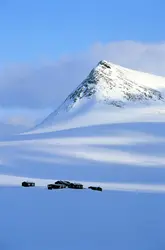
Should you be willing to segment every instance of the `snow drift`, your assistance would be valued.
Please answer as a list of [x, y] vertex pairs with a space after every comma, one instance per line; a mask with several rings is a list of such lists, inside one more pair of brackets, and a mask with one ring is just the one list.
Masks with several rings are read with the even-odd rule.
[[[61, 106], [53, 112], [39, 125], [26, 133], [0, 138], [0, 177], [2, 209], [0, 228], [1, 232], [0, 245], [1, 249], [55, 249], [109, 249], [122, 250], [131, 249], [140, 250], [153, 249], [164, 249], [165, 245], [164, 234], [165, 226], [165, 220], [163, 216], [165, 205], [164, 199], [165, 189], [165, 156], [164, 152], [165, 142], [165, 132], [164, 128], [165, 116], [164, 90], [165, 86], [165, 78], [124, 68], [102, 60], [90, 73], [86, 79], [69, 95]], [[65, 190], [50, 192], [45, 188], [47, 184], [58, 179], [62, 179], [84, 183], [85, 187], [92, 185], [98, 185], [103, 187], [103, 192], [99, 193], [87, 190]], [[23, 180], [34, 180], [37, 186], [33, 189], [21, 189], [20, 185]]]

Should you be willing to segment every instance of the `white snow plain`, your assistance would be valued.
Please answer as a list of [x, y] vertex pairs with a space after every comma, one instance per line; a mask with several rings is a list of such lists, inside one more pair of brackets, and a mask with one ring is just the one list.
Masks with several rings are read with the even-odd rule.
[[[2, 138], [0, 142], [0, 196], [1, 200], [0, 227], [0, 249], [39, 249], [43, 250], [64, 249], [119, 249], [157, 249], [163, 249], [165, 245], [164, 235], [165, 225], [164, 213], [165, 205], [165, 157], [164, 153], [165, 141], [164, 122], [159, 120], [155, 122], [155, 116], [152, 122], [141, 121], [135, 122], [123, 122], [81, 127], [43, 133], [23, 134]], [[98, 192], [86, 189], [82, 190], [47, 190], [46, 185], [59, 179], [63, 179], [83, 183], [85, 188], [91, 185], [103, 187], [103, 192]], [[35, 181], [37, 187], [25, 189], [21, 187], [22, 180], [30, 180]]]
[[[39, 128], [30, 132], [0, 138], [0, 199], [1, 203], [0, 214], [0, 250], [22, 249], [41, 250], [89, 249], [140, 250], [157, 250], [165, 250], [165, 240], [164, 236], [165, 226], [164, 212], [165, 208], [165, 155], [164, 151], [165, 145], [165, 110], [163, 104], [151, 103], [147, 106], [141, 106], [137, 105], [123, 109], [105, 105], [86, 106], [84, 112], [78, 112], [71, 118], [55, 124]], [[47, 190], [46, 185], [60, 179], [81, 182], [86, 189], [82, 190]], [[22, 188], [20, 183], [25, 180], [35, 181], [37, 187], [27, 188]], [[98, 192], [87, 189], [90, 184], [103, 187], [103, 192]], [[159, 84], [162, 88], [162, 78]]]

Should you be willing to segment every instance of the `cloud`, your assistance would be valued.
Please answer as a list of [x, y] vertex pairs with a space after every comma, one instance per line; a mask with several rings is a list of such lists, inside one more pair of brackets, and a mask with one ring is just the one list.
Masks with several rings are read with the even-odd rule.
[[91, 56], [93, 59], [95, 54], [96, 59], [103, 57], [108, 60], [112, 61], [114, 63], [119, 64], [123, 66], [147, 72], [165, 76], [164, 68], [165, 64], [165, 41], [164, 43], [154, 44], [150, 44], [131, 41], [124, 41], [120, 42], [116, 42], [107, 44], [103, 44], [99, 43], [93, 46], [91, 50]]
[[88, 74], [91, 69], [97, 64], [99, 60], [104, 59], [123, 66], [147, 72], [165, 76], [165, 43], [154, 44], [150, 44], [131, 41], [123, 41], [119, 42], [115, 42], [105, 44], [99, 43], [94, 44], [88, 51], [84, 51], [76, 55], [67, 55], [57, 61], [41, 63], [34, 65], [9, 65], [0, 69], [0, 104], [2, 108], [22, 108], [45, 109], [55, 109], [68, 95], [73, 89], [77, 87]]
[[51, 110], [38, 110], [34, 109], [30, 110], [24, 109], [0, 109], [0, 136], [5, 134], [9, 134], [25, 132], [26, 131], [30, 128], [41, 122], [44, 118], [50, 111]]
[[7, 121], [6, 122], [6, 123], [11, 125], [16, 126], [18, 125], [27, 127], [32, 126], [32, 123], [34, 126], [33, 122], [34, 124], [34, 120], [30, 119], [26, 118], [28, 117], [16, 116], [12, 116], [10, 117], [9, 117]]

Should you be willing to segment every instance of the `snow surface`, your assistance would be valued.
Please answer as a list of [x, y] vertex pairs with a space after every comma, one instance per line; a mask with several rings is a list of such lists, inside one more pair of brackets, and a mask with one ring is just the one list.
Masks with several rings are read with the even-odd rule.
[[[165, 78], [158, 76], [132, 70], [113, 64], [103, 60], [99, 62], [97, 66], [91, 71], [87, 77], [66, 99], [59, 107], [34, 128], [26, 133], [35, 133], [48, 132], [78, 127], [112, 123], [122, 121], [127, 118], [129, 122], [143, 120], [158, 120], [158, 117], [154, 118], [153, 115], [153, 111], [159, 115], [159, 120], [164, 120], [165, 87]], [[130, 117], [130, 112], [134, 112], [134, 116]], [[119, 109], [123, 109], [119, 116]]]
[[[165, 115], [164, 102], [149, 100], [149, 104], [143, 103], [129, 104], [122, 108], [97, 102], [93, 99], [84, 98], [79, 100], [81, 108], [64, 112], [62, 120], [56, 120], [56, 112], [47, 119], [42, 125], [27, 133], [18, 134], [0, 137], [0, 198], [1, 202], [0, 225], [0, 249], [5, 250], [15, 249], [48, 250], [58, 249], [62, 250], [69, 249], [83, 250], [87, 249], [144, 250], [164, 250], [165, 246], [164, 232], [165, 228], [165, 219], [164, 215], [165, 205], [165, 156], [164, 152], [165, 144]], [[82, 190], [47, 190], [46, 185], [60, 179], [79, 182], [83, 183], [86, 188], [91, 185], [101, 186], [104, 192], [98, 192], [86, 189]], [[136, 80], [156, 89], [163, 89], [164, 83], [164, 78], [141, 73], [137, 73]], [[25, 180], [35, 181], [37, 187], [27, 188], [22, 188], [20, 183]], [[129, 79], [136, 72], [128, 71]], [[52, 116], [53, 122], [49, 121]]]

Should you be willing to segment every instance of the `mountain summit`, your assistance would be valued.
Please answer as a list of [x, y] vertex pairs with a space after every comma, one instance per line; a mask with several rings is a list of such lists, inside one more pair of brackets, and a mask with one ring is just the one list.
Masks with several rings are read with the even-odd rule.
[[[98, 64], [90, 73], [86, 79], [78, 86], [76, 90], [71, 93], [67, 99], [72, 100], [72, 104], [68, 107], [70, 108], [78, 101], [83, 98], [91, 99], [91, 98], [95, 97], [97, 101], [100, 101], [120, 107], [124, 106], [126, 101], [131, 101], [136, 102], [134, 101], [157, 100], [162, 100], [164, 99], [160, 91], [156, 90], [151, 87], [146, 87], [144, 83], [138, 83], [136, 77], [133, 80], [129, 75], [130, 72], [126, 69], [115, 65], [104, 60], [101, 60]], [[164, 82], [165, 85], [165, 79]]]
[[77, 108], [84, 106], [84, 102], [87, 105], [91, 103], [100, 104], [100, 103], [116, 107], [117, 108], [123, 108], [129, 104], [140, 104], [147, 105], [152, 102], [157, 102], [161, 103], [165, 101], [165, 98], [162, 91], [165, 87], [165, 78], [158, 76], [129, 69], [114, 64], [106, 61], [102, 59], [91, 71], [87, 77], [66, 99], [59, 108], [58, 108], [53, 112], [40, 124], [37, 127], [44, 124], [49, 120], [49, 125], [59, 119], [56, 117], [63, 116], [67, 117], [68, 113], [74, 113]]

